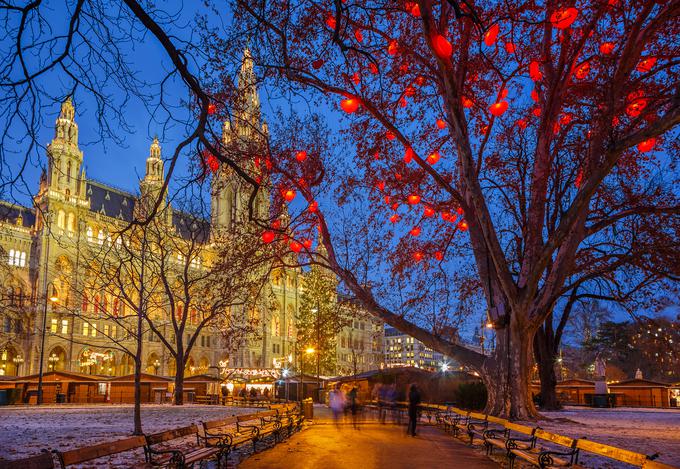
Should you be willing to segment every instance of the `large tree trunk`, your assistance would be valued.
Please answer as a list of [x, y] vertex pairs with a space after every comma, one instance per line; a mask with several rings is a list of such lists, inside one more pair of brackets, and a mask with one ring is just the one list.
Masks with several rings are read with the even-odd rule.
[[512, 319], [515, 315], [511, 315], [511, 320], [509, 325], [497, 331], [496, 348], [493, 356], [485, 361], [480, 374], [487, 388], [488, 398], [485, 411], [493, 415], [514, 420], [529, 420], [537, 417], [537, 412], [533, 402], [530, 387], [530, 372], [532, 360], [532, 332], [525, 327], [521, 327], [517, 320]]
[[183, 405], [183, 389], [185, 369], [185, 362], [184, 358], [182, 354], [178, 354], [176, 358], [175, 390], [173, 405]]
[[534, 345], [533, 343], [534, 355], [538, 369], [540, 381], [540, 392], [541, 397], [540, 402], [541, 410], [557, 410], [561, 409], [561, 405], [558, 400], [556, 391], [557, 379], [555, 371], [555, 365], [557, 357], [557, 352], [553, 335], [550, 331], [546, 332], [543, 328], [539, 328], [534, 338]]

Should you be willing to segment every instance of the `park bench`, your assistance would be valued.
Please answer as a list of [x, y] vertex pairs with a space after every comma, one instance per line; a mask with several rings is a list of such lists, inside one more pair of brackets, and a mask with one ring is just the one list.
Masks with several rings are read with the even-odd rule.
[[225, 447], [220, 445], [212, 446], [201, 446], [197, 447], [182, 445], [175, 445], [171, 447], [166, 446], [169, 442], [190, 436], [198, 435], [198, 427], [195, 425], [188, 426], [161, 432], [150, 435], [145, 435], [146, 441], [144, 448], [146, 466], [157, 467], [171, 466], [180, 468], [189, 467], [196, 463], [211, 460], [216, 460], [219, 468], [225, 452]]
[[[527, 448], [526, 441], [521, 441], [522, 445], [519, 445], [519, 439], [513, 438], [509, 438], [507, 444], [510, 467], [512, 469], [515, 461], [518, 457], [528, 463], [541, 468], [564, 467], [577, 467], [579, 450], [576, 446], [577, 440], [564, 436], [553, 433], [537, 428], [534, 433], [532, 438]], [[543, 446], [537, 446], [538, 440], [540, 440]]]
[[0, 469], [53, 469], [56, 467], [52, 456], [49, 452], [45, 451], [37, 455], [15, 460], [0, 460]]
[[[201, 422], [197, 429], [197, 437], [200, 443], [207, 447], [215, 447], [222, 450], [225, 462], [232, 451], [243, 444], [252, 443], [255, 452], [257, 442], [270, 435], [274, 437], [276, 443], [280, 440], [281, 424], [275, 409], [267, 412], [230, 417], [225, 419], [206, 422]], [[254, 421], [256, 424], [247, 424]]]
[[143, 449], [146, 444], [146, 440], [144, 436], [136, 436], [115, 441], [102, 443], [86, 447], [64, 451], [52, 450], [57, 457], [62, 468], [66, 468], [72, 466], [95, 460], [100, 458], [138, 449]]
[[509, 452], [508, 443], [512, 436], [513, 441], [512, 446], [516, 449], [529, 449], [533, 447], [535, 442], [534, 435], [537, 428], [506, 422], [503, 429], [499, 429], [495, 428], [486, 430], [483, 435], [485, 449], [488, 455], [492, 454], [494, 447], [500, 449], [506, 453]]
[[467, 414], [459, 413], [455, 411], [450, 411], [442, 416], [442, 422], [443, 422], [445, 431], [450, 431], [453, 435], [457, 437], [461, 430], [466, 429], [469, 419]]
[[470, 445], [481, 444], [485, 444], [485, 432], [495, 430], [502, 431], [507, 423], [507, 420], [489, 415], [470, 412], [467, 427], [467, 433], [470, 439]]

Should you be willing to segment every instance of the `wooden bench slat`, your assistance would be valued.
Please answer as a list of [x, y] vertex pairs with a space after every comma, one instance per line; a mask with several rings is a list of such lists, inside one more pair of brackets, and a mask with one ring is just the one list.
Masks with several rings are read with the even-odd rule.
[[51, 453], [41, 453], [37, 455], [15, 460], [4, 460], [0, 461], [0, 469], [53, 469], [55, 466]]
[[639, 466], [642, 466], [647, 459], [646, 455], [623, 449], [599, 443], [584, 439], [579, 439], [577, 442], [577, 448], [592, 453], [620, 461]]
[[574, 439], [572, 438], [545, 431], [540, 428], [535, 431], [534, 435], [538, 438], [547, 441], [563, 446], [567, 447], [571, 447], [574, 443]]
[[111, 442], [107, 442], [91, 446], [71, 450], [58, 453], [64, 465], [73, 465], [111, 455], [138, 448], [142, 448], [146, 443], [145, 436], [137, 436]]
[[197, 426], [193, 424], [188, 426], [157, 433], [147, 436], [147, 440], [150, 445], [152, 445], [168, 441], [195, 434], [197, 431]]
[[505, 424], [505, 428], [509, 429], [509, 430], [528, 435], [532, 434], [534, 430], [534, 428], [527, 426], [508, 422]]
[[209, 430], [215, 428], [224, 427], [236, 424], [238, 420], [237, 417], [230, 417], [225, 419], [203, 422], [204, 428]]

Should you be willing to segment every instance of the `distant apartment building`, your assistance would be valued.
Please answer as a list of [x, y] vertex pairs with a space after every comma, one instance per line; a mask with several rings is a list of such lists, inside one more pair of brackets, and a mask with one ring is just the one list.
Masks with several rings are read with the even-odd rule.
[[453, 361], [442, 354], [432, 350], [416, 339], [389, 326], [385, 328], [383, 341], [384, 349], [384, 361], [385, 367], [412, 366], [432, 371], [439, 371], [444, 363], [450, 368], [457, 366]]
[[349, 323], [338, 335], [336, 350], [337, 350], [337, 375], [352, 375], [361, 373], [366, 371], [379, 369], [383, 361], [383, 347], [384, 323], [364, 310], [357, 304], [348, 299], [338, 298], [341, 303], [341, 307], [346, 310], [347, 315], [351, 318]]

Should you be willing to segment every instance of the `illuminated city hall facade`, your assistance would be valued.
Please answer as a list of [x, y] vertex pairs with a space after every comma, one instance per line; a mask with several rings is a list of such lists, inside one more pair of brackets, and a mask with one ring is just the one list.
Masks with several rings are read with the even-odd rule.
[[[84, 253], [120, 242], [115, 235], [141, 214], [144, 200], [164, 199], [163, 222], [167, 224], [167, 236], [183, 236], [182, 223], [187, 221], [182, 212], [173, 210], [161, 194], [165, 176], [160, 144], [156, 138], [151, 145], [144, 177], [139, 184], [139, 196], [88, 178], [84, 166], [85, 156], [79, 148], [75, 109], [69, 97], [63, 104], [55, 125], [55, 136], [47, 148], [48, 166], [40, 181], [33, 208], [0, 201], [0, 247], [4, 259], [0, 271], [2, 290], [0, 309], [0, 376], [22, 376], [38, 373], [41, 350], [44, 358], [43, 371], [66, 371], [97, 375], [121, 376], [134, 373], [133, 358], [120, 350], [121, 346], [131, 349], [135, 346], [118, 322], [100, 313], [105, 309], [124, 312], [125, 302], [111, 293], [89, 289], [85, 284]], [[260, 314], [257, 334], [227, 347], [219, 331], [206, 326], [196, 342], [186, 366], [186, 375], [205, 373], [215, 366], [234, 368], [277, 368], [290, 366], [295, 359], [296, 322], [304, 278], [300, 269], [287, 268], [273, 271], [264, 290], [267, 301], [266, 311]], [[202, 220], [206, 227], [205, 244], [215, 234], [241, 219], [248, 200], [238, 181], [220, 167], [212, 179], [210, 220]], [[252, 60], [246, 50], [239, 76], [239, 91], [245, 104], [224, 127], [224, 138], [250, 138], [255, 124], [266, 135], [267, 129], [261, 118]], [[157, 336], [150, 330], [143, 335], [142, 372], [167, 376], [175, 375], [175, 362]], [[357, 370], [356, 358], [350, 367], [348, 354], [339, 349], [338, 370]], [[269, 211], [269, 194], [264, 194], [257, 201], [257, 210]], [[376, 358], [361, 364], [359, 371], [378, 366]], [[44, 309], [46, 309], [44, 348], [41, 341]], [[202, 268], [202, 259], [197, 258], [191, 268]], [[342, 335], [350, 336], [353, 331], [345, 330]], [[189, 320], [187, 332], [192, 333]]]

